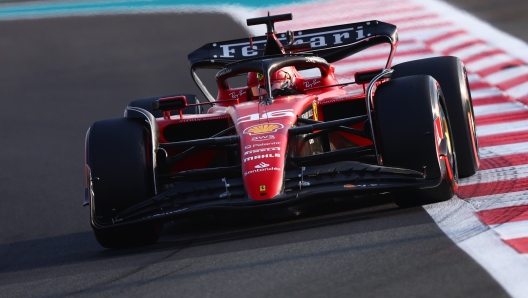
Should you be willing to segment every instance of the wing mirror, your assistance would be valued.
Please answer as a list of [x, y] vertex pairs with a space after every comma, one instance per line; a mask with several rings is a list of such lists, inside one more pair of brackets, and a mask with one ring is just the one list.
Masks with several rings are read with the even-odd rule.
[[163, 117], [166, 119], [170, 119], [170, 110], [178, 110], [180, 115], [180, 120], [182, 117], [182, 110], [188, 106], [187, 98], [182, 95], [178, 95], [180, 96], [176, 96], [161, 98], [152, 102], [152, 106], [153, 110], [159, 110], [163, 111]]

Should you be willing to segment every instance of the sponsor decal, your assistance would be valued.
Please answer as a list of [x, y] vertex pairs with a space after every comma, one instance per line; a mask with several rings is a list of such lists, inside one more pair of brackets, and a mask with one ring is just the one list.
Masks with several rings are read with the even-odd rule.
[[352, 184], [346, 184], [345, 183], [344, 188], [355, 188], [356, 186]]
[[281, 157], [280, 153], [276, 153], [272, 154], [264, 154], [252, 156], [244, 158], [243, 162], [245, 163], [246, 162], [259, 159], [268, 158], [279, 158]]
[[[306, 62], [313, 63], [327, 63], [323, 58], [317, 57], [305, 57], [306, 61]], [[324, 41], [324, 37], [322, 41], [323, 43]]]
[[230, 73], [233, 70], [229, 68], [227, 69], [225, 69], [218, 72], [216, 76], [217, 78]]
[[[312, 48], [330, 47], [347, 44], [372, 36], [368, 32], [373, 30], [368, 27], [369, 23], [368, 22], [354, 28], [353, 26], [346, 28], [320, 32], [305, 34], [301, 31], [295, 32], [295, 44], [309, 42]], [[214, 53], [213, 58], [237, 58], [257, 56], [258, 54], [258, 50], [262, 50], [266, 40], [253, 39], [253, 47], [247, 42], [224, 44], [212, 44]], [[313, 57], [310, 62], [318, 62], [317, 57]], [[284, 40], [286, 38], [279, 38], [280, 40]]]
[[[365, 38], [362, 28], [362, 26], [359, 26], [358, 29], [361, 29], [356, 31], [357, 36], [356, 40], [359, 39]], [[367, 35], [370, 36], [370, 34]]]
[[[244, 152], [244, 155], [248, 155], [250, 154], [264, 152], [275, 151], [279, 151], [280, 149], [280, 147], [272, 147], [268, 148], [262, 148], [251, 150]], [[247, 147], [246, 149], [248, 149]]]
[[250, 175], [256, 173], [268, 171], [281, 171], [281, 168], [273, 167], [269, 167], [269, 165], [265, 164], [263, 164], [268, 166], [264, 167], [257, 168], [257, 166], [255, 170], [251, 170], [246, 172], [244, 172], [244, 176]]
[[253, 114], [246, 116], [240, 117], [237, 121], [237, 123], [241, 123], [245, 122], [261, 120], [268, 119], [283, 117], [295, 117], [295, 114], [293, 113], [293, 109], [286, 109], [284, 110], [280, 110], [263, 113], [262, 114], [258, 113]]
[[243, 90], [239, 90], [239, 92], [233, 92], [229, 93], [229, 97], [230, 96], [232, 97], [230, 98], [237, 99], [241, 96], [247, 93]]
[[267, 143], [259, 143], [250, 145], [246, 145], [245, 148], [246, 149], [254, 148], [256, 147], [273, 146], [280, 145], [280, 143], [278, 142], [271, 142]]
[[340, 97], [329, 100], [325, 100], [319, 104], [324, 105], [331, 103], [339, 102], [351, 99], [358, 99], [357, 96], [346, 96], [344, 97]]
[[302, 114], [301, 113], [301, 118], [308, 119], [308, 118], [312, 118], [313, 114], [313, 110], [311, 109], [307, 111]]
[[306, 81], [304, 82], [305, 88], [309, 88], [313, 87], [321, 82], [320, 80], [314, 79], [310, 81]]
[[262, 135], [260, 136], [251, 137], [253, 138], [250, 140], [255, 141], [267, 141], [275, 139], [275, 136], [273, 135]]
[[346, 98], [337, 98], [335, 99], [327, 100], [321, 103], [323, 105], [331, 103], [340, 102], [346, 100]]
[[276, 131], [285, 127], [281, 124], [277, 123], [270, 123], [266, 124], [260, 124], [251, 126], [247, 128], [243, 131], [243, 134], [255, 135], [272, 133], [273, 132], [278, 132]]
[[256, 165], [255, 166], [256, 169], [260, 169], [269, 167], [269, 164], [262, 162]]
[[188, 118], [178, 119], [180, 118], [174, 119], [175, 120], [179, 122], [192, 122], [205, 121], [223, 119], [227, 119], [227, 117], [225, 116], [222, 116], [218, 117], [210, 117], [192, 118]]

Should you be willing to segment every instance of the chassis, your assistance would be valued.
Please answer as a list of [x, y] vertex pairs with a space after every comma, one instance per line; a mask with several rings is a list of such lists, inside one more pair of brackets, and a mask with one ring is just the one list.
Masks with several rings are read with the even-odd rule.
[[[86, 133], [86, 179], [85, 204], [91, 207], [91, 225], [100, 244], [109, 248], [154, 243], [159, 238], [163, 222], [202, 213], [233, 212], [255, 212], [261, 214], [278, 209], [298, 212], [298, 206], [338, 196], [352, 199], [370, 193], [391, 193], [397, 206], [408, 207], [443, 201], [452, 197], [457, 188], [458, 177], [474, 175], [479, 165], [478, 146], [469, 86], [463, 64], [456, 57], [440, 57], [407, 62], [390, 68], [398, 41], [396, 26], [378, 21], [361, 22], [306, 30], [301, 35], [290, 32], [276, 34], [273, 23], [292, 19], [291, 13], [246, 20], [248, 25], [266, 24], [267, 32], [265, 36], [206, 44], [189, 55], [191, 74], [207, 101], [201, 103], [194, 95], [182, 94], [136, 100], [127, 105], [124, 117], [95, 122]], [[388, 44], [391, 48], [384, 68], [356, 72], [352, 82], [337, 82], [332, 63], [379, 44]], [[272, 89], [274, 73], [286, 67], [296, 70], [295, 94], [277, 95]], [[263, 95], [252, 99], [249, 86], [231, 87], [231, 79], [257, 72], [263, 79]], [[217, 96], [213, 98], [195, 70], [216, 68]], [[317, 76], [308, 78], [296, 71], [307, 69], [316, 70]], [[362, 92], [348, 92], [345, 86], [362, 85]], [[311, 36], [310, 43], [301, 41]]]

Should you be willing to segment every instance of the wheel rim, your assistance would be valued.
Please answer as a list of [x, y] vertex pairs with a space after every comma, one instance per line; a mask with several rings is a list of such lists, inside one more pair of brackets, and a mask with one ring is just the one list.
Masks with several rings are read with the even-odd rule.
[[452, 173], [454, 182], [458, 180], [457, 167], [455, 155], [456, 154], [452, 144], [452, 138], [451, 129], [449, 124], [443, 107], [440, 104], [441, 124], [442, 122], [443, 137], [447, 142], [447, 157]]

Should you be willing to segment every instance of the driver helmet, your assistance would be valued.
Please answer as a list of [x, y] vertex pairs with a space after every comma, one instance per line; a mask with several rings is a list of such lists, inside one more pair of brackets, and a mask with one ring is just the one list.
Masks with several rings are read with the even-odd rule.
[[[282, 68], [274, 73], [271, 78], [271, 90], [291, 88], [295, 88], [295, 82], [296, 74], [295, 70], [291, 67]], [[262, 96], [266, 96], [265, 84], [266, 84], [265, 76], [263, 74], [255, 72], [249, 72], [248, 75], [248, 86], [250, 90], [253, 99], [257, 99]]]

